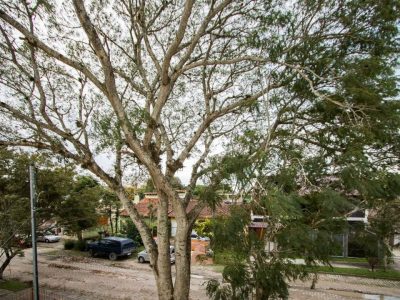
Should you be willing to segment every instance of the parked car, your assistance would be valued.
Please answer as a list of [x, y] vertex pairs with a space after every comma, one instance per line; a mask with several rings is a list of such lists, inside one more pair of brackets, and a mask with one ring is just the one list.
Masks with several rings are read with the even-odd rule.
[[39, 232], [37, 235], [36, 240], [39, 242], [44, 242], [48, 243], [52, 242], [56, 242], [60, 241], [61, 237], [52, 233], [48, 232], [43, 233]]
[[88, 243], [87, 248], [91, 256], [93, 257], [97, 255], [106, 255], [111, 260], [115, 260], [121, 256], [127, 256], [131, 255], [134, 250], [136, 249], [136, 245], [132, 239], [117, 237], [108, 237], [97, 241]]
[[[138, 260], [140, 263], [149, 262], [150, 262], [150, 257], [146, 250], [144, 250], [138, 253]], [[170, 256], [171, 264], [175, 263], [175, 251], [174, 246], [170, 246]]]
[[195, 239], [203, 241], [210, 241], [210, 238], [208, 237], [202, 237], [197, 234], [193, 232], [191, 234], [191, 239]]

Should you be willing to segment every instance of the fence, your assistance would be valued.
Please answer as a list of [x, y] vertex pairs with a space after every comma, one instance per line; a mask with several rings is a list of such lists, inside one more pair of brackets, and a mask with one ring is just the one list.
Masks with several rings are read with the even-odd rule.
[[[33, 288], [29, 288], [20, 291], [8, 294], [4, 296], [0, 297], [1, 300], [33, 300]], [[39, 299], [42, 300], [74, 300], [77, 298], [74, 298], [64, 295], [57, 293], [53, 291], [40, 288], [39, 291]]]

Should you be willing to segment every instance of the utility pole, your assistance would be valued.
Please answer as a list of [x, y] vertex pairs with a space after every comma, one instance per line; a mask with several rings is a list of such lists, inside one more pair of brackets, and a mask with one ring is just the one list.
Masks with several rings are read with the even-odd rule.
[[33, 292], [34, 300], [39, 300], [39, 295], [38, 274], [37, 253], [36, 230], [36, 215], [35, 217], [36, 209], [36, 171], [34, 165], [29, 166], [30, 187], [30, 191], [31, 213], [31, 223], [32, 243], [32, 247], [33, 269]]

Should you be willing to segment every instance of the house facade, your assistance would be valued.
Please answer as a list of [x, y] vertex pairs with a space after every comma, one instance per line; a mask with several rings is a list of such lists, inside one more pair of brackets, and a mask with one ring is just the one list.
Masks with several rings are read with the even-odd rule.
[[[136, 203], [135, 206], [140, 215], [144, 217], [150, 226], [156, 225], [157, 215], [157, 209], [159, 202], [159, 198], [156, 192], [151, 192], [149, 193], [145, 193], [144, 198]], [[225, 216], [229, 215], [230, 206], [235, 205], [234, 203], [224, 201], [213, 210], [209, 207], [205, 207], [200, 213], [197, 219], [202, 220], [211, 219], [217, 216]], [[170, 203], [168, 214], [171, 226], [171, 237], [175, 237], [177, 228], [177, 223], [175, 213], [171, 204]], [[197, 204], [199, 200], [195, 199], [191, 199], [188, 205], [187, 210], [188, 214]], [[126, 210], [122, 210], [120, 214], [121, 218], [130, 217]], [[185, 191], [178, 191], [178, 194], [182, 199], [185, 195]]]

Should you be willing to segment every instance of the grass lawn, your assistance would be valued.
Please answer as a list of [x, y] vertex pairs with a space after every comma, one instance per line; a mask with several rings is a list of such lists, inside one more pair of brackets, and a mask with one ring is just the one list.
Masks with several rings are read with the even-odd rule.
[[400, 280], [400, 271], [393, 270], [389, 269], [385, 271], [381, 269], [376, 270], [373, 272], [366, 268], [348, 268], [334, 267], [332, 268], [328, 266], [320, 266], [316, 268], [319, 273], [325, 273], [339, 275], [355, 276], [379, 279]]
[[333, 262], [337, 262], [342, 263], [340, 262], [347, 263], [367, 263], [367, 259], [366, 258], [352, 257], [331, 257], [330, 261]]
[[212, 268], [215, 272], [222, 273], [225, 267], [225, 265], [221, 265], [215, 264], [210, 266], [212, 267]]
[[220, 265], [225, 265], [231, 262], [233, 262], [233, 254], [228, 251], [220, 253], [218, 252], [214, 253], [214, 259], [213, 259], [215, 264]]
[[[359, 268], [361, 267], [356, 268], [336, 267], [323, 266], [315, 267], [318, 273], [319, 273], [350, 276], [363, 277], [371, 278], [376, 279], [382, 279], [395, 280], [400, 281], [400, 271], [389, 269], [385, 271], [382, 269], [378, 269], [373, 272], [366, 268]], [[215, 264], [210, 267], [216, 272], [222, 273], [223, 269], [224, 269], [225, 265], [221, 264]]]
[[29, 287], [29, 284], [15, 280], [8, 280], [4, 281], [0, 281], [0, 289], [3, 289], [15, 292], [18, 291], [25, 289]]
[[[93, 228], [91, 229], [85, 230], [82, 235], [84, 239], [89, 238], [97, 238], [99, 237], [99, 233], [98, 232], [103, 230], [99, 228]], [[108, 228], [104, 228], [107, 230], [108, 230]]]

